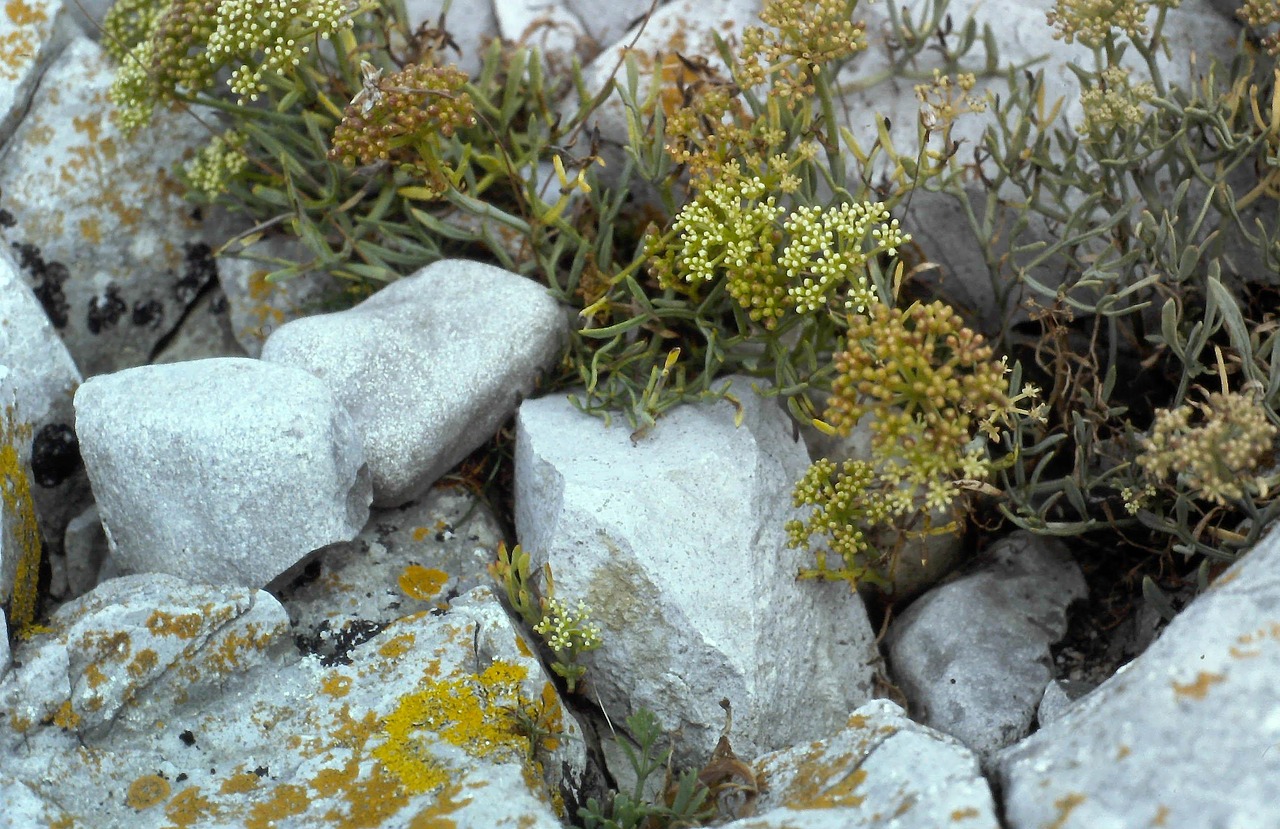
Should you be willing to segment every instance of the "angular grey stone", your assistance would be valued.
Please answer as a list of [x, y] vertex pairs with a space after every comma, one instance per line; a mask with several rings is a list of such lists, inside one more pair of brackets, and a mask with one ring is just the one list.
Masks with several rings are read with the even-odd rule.
[[1280, 825], [1280, 807], [1274, 795], [1274, 781], [1280, 777], [1280, 711], [1275, 702], [1280, 669], [1280, 535], [1274, 530], [1177, 616], [1145, 652], [1039, 732], [998, 754], [996, 765], [1004, 797], [1006, 821], [1010, 829], [1030, 829], [1051, 824], [1064, 829], [1148, 826], [1187, 829], [1206, 827], [1266, 827]]
[[892, 675], [921, 722], [960, 739], [983, 758], [1028, 734], [1045, 688], [1052, 679], [1050, 647], [1067, 632], [1066, 606], [1088, 594], [1082, 574], [1062, 542], [1019, 531], [992, 545], [971, 573], [930, 591], [907, 608], [893, 624], [886, 639]]
[[563, 0], [568, 9], [575, 14], [599, 48], [608, 47], [620, 42], [628, 42], [629, 38], [623, 39], [634, 26], [638, 25], [653, 6], [652, 0], [620, 0], [606, 4], [602, 4], [591, 0]]
[[88, 380], [76, 394], [77, 432], [114, 561], [125, 572], [164, 572], [195, 580], [262, 586], [316, 548], [355, 537], [367, 519], [371, 490], [358, 432], [324, 383], [295, 368], [239, 358], [218, 358], [170, 365], [140, 367]]
[[594, 43], [579, 17], [561, 1], [549, 2], [542, 0], [500, 0], [492, 5], [499, 32], [504, 39], [519, 45], [537, 49], [545, 62], [551, 77], [563, 76], [571, 70], [575, 57], [590, 58]]
[[96, 505], [91, 506], [68, 523], [64, 538], [65, 560], [65, 578], [70, 596], [75, 597], [86, 593], [98, 584], [100, 570], [108, 555], [108, 545]]
[[81, 371], [88, 376], [148, 362], [157, 343], [170, 331], [203, 286], [216, 277], [212, 254], [171, 170], [184, 154], [208, 141], [207, 129], [187, 113], [160, 111], [152, 124], [128, 140], [118, 131], [107, 94], [116, 68], [97, 45], [85, 38], [74, 39], [45, 73], [28, 111], [0, 161], [0, 204], [14, 221], [2, 233], [16, 250], [24, 279], [31, 285]]
[[352, 416], [363, 437], [377, 506], [397, 506], [417, 497], [458, 461], [492, 437], [523, 396], [532, 390], [538, 373], [555, 363], [567, 333], [566, 316], [542, 285], [487, 264], [446, 259], [392, 284], [350, 310], [294, 320], [273, 333], [262, 350], [262, 359], [303, 369], [323, 379]]
[[[459, 68], [474, 77], [479, 71], [483, 54], [491, 42], [499, 36], [497, 23], [491, 2], [452, 4], [443, 26], [458, 45], [460, 53], [449, 50], [446, 54], [446, 60], [455, 61]], [[407, 17], [413, 29], [425, 25], [433, 27], [438, 23], [447, 0], [406, 0], [405, 4]]]
[[948, 826], [994, 829], [1001, 826], [992, 794], [973, 754], [956, 740], [911, 721], [897, 705], [887, 700], [872, 700], [856, 710], [843, 729], [829, 738], [757, 758], [753, 766], [766, 787], [755, 804], [755, 816], [724, 823], [724, 829], [933, 829]]
[[[12, 418], [14, 429], [25, 435], [16, 441], [17, 463], [26, 474], [46, 557], [55, 569], [49, 592], [57, 598], [67, 593], [66, 578], [58, 572], [62, 565], [63, 532], [71, 518], [91, 501], [90, 488], [75, 447], [73, 397], [82, 377], [30, 288], [23, 282], [7, 246], [0, 244], [0, 419]], [[0, 543], [0, 604], [7, 603], [12, 589], [17, 561], [10, 544]], [[0, 533], [9, 534], [13, 528], [0, 523]]]
[[871, 695], [872, 663], [879, 658], [861, 600], [844, 585], [795, 579], [808, 554], [786, 548], [785, 522], [799, 514], [790, 504], [790, 491], [809, 463], [805, 446], [793, 437], [792, 422], [774, 400], [757, 397], [746, 378], [736, 377], [732, 386], [741, 406], [742, 426], [734, 428], [735, 408], [730, 402], [678, 407], [666, 413], [646, 435], [634, 439], [624, 422], [608, 427], [558, 395], [524, 402], [517, 417], [515, 518], [518, 537], [536, 569], [550, 562], [558, 596], [573, 604], [584, 600], [603, 632], [603, 647], [584, 656], [588, 681], [615, 725], [642, 706], [651, 709], [666, 730], [682, 729], [682, 760], [706, 759], [723, 727], [722, 697], [732, 703], [734, 749], [745, 756], [822, 736]]
[[[19, 666], [0, 682], [0, 747], [1, 826], [56, 816], [71, 825], [110, 829], [157, 829], [194, 818], [196, 825], [305, 827], [342, 825], [402, 829], [410, 825], [505, 826], [559, 829], [553, 805], [558, 794], [573, 802], [577, 792], [559, 789], [586, 763], [583, 736], [536, 659], [523, 649], [493, 593], [477, 589], [443, 615], [420, 613], [397, 621], [353, 652], [349, 665], [325, 665], [288, 648], [282, 608], [265, 592], [207, 587], [154, 573], [106, 583], [59, 613], [60, 632], [38, 636], [19, 645]], [[548, 736], [536, 746], [518, 729], [517, 710], [535, 719]]]

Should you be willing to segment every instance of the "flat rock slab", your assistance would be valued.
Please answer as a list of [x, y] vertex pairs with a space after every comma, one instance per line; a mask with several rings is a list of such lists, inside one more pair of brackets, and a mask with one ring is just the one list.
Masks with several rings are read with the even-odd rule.
[[158, 112], [153, 124], [127, 139], [116, 128], [107, 94], [116, 68], [95, 43], [79, 37], [70, 43], [44, 75], [26, 114], [0, 160], [0, 205], [4, 218], [3, 237], [9, 243], [27, 280], [85, 377], [147, 363], [153, 351], [216, 272], [213, 255], [172, 171], [184, 154], [208, 141], [207, 129], [188, 113]]
[[825, 735], [871, 696], [872, 665], [879, 657], [862, 602], [846, 585], [796, 580], [807, 553], [786, 548], [785, 522], [799, 514], [790, 504], [791, 489], [808, 465], [808, 454], [776, 400], [757, 397], [748, 378], [735, 377], [732, 391], [741, 402], [742, 426], [735, 427], [735, 407], [727, 401], [672, 409], [645, 435], [636, 439], [623, 421], [608, 427], [559, 395], [524, 402], [517, 417], [516, 524], [519, 540], [537, 567], [550, 562], [558, 595], [572, 604], [584, 601], [603, 630], [603, 647], [584, 656], [588, 682], [615, 724], [642, 706], [654, 711], [665, 730], [681, 729], [686, 760], [708, 757], [723, 727], [722, 697], [732, 703], [734, 748], [743, 757]]
[[934, 589], [915, 602], [892, 624], [887, 640], [891, 674], [921, 722], [958, 738], [985, 758], [1030, 732], [1039, 703], [1052, 677], [1050, 647], [1067, 632], [1067, 605], [1086, 596], [1087, 588], [1080, 571], [1062, 542], [1020, 531], [994, 543], [971, 573]]
[[955, 739], [913, 722], [897, 705], [887, 700], [873, 700], [855, 710], [843, 729], [829, 738], [759, 757], [753, 765], [757, 778], [767, 786], [754, 804], [755, 816], [725, 823], [725, 829], [935, 829], [946, 826], [967, 829], [996, 829], [1000, 826], [992, 794], [973, 754]]
[[1170, 829], [1201, 829], [1205, 827], [1266, 827], [1280, 825], [1280, 806], [1275, 797], [1275, 781], [1280, 778], [1280, 717], [1275, 701], [1280, 672], [1280, 537], [1273, 531], [1176, 617], [1144, 653], [1095, 690], [1075, 702], [1046, 728], [997, 755], [997, 769], [1004, 796], [1006, 825], [1012, 829], [1085, 829], [1158, 826]]
[[[559, 829], [555, 804], [573, 801], [566, 776], [584, 766], [582, 736], [535, 659], [524, 650], [492, 592], [478, 590], [440, 617], [426, 612], [397, 620], [359, 649], [351, 665], [329, 667], [299, 655], [289, 646], [284, 611], [265, 591], [218, 589], [153, 574], [110, 581], [55, 616], [55, 630], [19, 646], [17, 667], [0, 684], [0, 697], [9, 712], [0, 723], [0, 792], [5, 798], [0, 826], [25, 827], [60, 821], [68, 825], [126, 829], [175, 826], [380, 827], [439, 826]], [[96, 727], [85, 727], [99, 697], [118, 703], [119, 708]], [[518, 724], [517, 711], [538, 725], [536, 746]], [[252, 637], [247, 620], [263, 622]], [[208, 603], [208, 615], [191, 612]]]
[[76, 394], [77, 432], [115, 565], [125, 572], [164, 572], [195, 580], [261, 587], [316, 548], [353, 538], [366, 523], [371, 490], [358, 433], [323, 381], [298, 369], [241, 358], [218, 358], [177, 364], [140, 367], [89, 379]]
[[304, 369], [325, 381], [353, 419], [363, 438], [373, 484], [375, 506], [397, 506], [416, 498], [460, 460], [491, 437], [514, 410], [522, 396], [532, 391], [538, 373], [555, 363], [567, 333], [567, 318], [541, 284], [484, 263], [446, 259], [392, 284], [350, 310], [299, 319], [285, 324], [269, 337], [262, 351], [263, 360]]

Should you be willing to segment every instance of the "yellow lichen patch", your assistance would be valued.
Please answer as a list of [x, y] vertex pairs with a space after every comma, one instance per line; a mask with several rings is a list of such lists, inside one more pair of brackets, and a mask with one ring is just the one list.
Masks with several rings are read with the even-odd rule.
[[425, 527], [414, 527], [411, 532], [411, 537], [414, 542], [422, 542], [428, 535], [430, 531]]
[[953, 810], [950, 814], [950, 819], [954, 822], [958, 822], [981, 816], [979, 812], [975, 807], [964, 807], [966, 808]]
[[449, 578], [448, 574], [440, 570], [415, 564], [409, 566], [403, 571], [398, 580], [399, 587], [408, 597], [424, 601], [429, 601], [437, 595], [447, 582]]
[[548, 681], [544, 686], [537, 714], [539, 718], [538, 727], [545, 735], [542, 740], [542, 748], [548, 751], [555, 751], [560, 745], [559, 735], [563, 733], [563, 713], [555, 687]]
[[158, 636], [174, 636], [180, 639], [190, 639], [195, 637], [200, 631], [202, 627], [202, 615], [197, 613], [174, 614], [155, 609], [145, 622], [145, 625], [152, 634]]
[[156, 652], [151, 649], [142, 649], [137, 653], [132, 661], [127, 665], [126, 670], [131, 677], [138, 679], [154, 671], [158, 663], [158, 658]]
[[1072, 812], [1086, 801], [1084, 795], [1077, 793], [1070, 793], [1055, 801], [1054, 806], [1058, 811], [1058, 818], [1051, 824], [1047, 824], [1044, 829], [1063, 829]]
[[217, 805], [201, 794], [199, 786], [190, 786], [174, 796], [165, 809], [166, 816], [174, 827], [188, 827], [219, 817], [222, 811]]
[[1117, 748], [1116, 759], [1121, 761], [1131, 755], [1131, 750], [1129, 746], [1125, 744], [1122, 744]]
[[1225, 675], [1200, 671], [1197, 676], [1196, 680], [1188, 684], [1172, 683], [1173, 691], [1178, 698], [1188, 698], [1202, 701], [1206, 696], [1210, 687], [1225, 681]]
[[452, 820], [449, 816], [470, 802], [470, 797], [458, 798], [462, 787], [456, 783], [446, 785], [437, 797], [436, 804], [431, 808], [417, 814], [409, 824], [409, 829], [457, 829], [456, 821]]
[[151, 774], [138, 777], [129, 787], [125, 801], [128, 806], [136, 810], [144, 810], [163, 802], [168, 799], [170, 792], [170, 783], [159, 775]]
[[271, 792], [269, 798], [253, 805], [245, 822], [245, 829], [274, 829], [278, 821], [285, 818], [302, 814], [307, 810], [309, 799], [306, 788], [293, 784], [279, 784]]
[[384, 657], [391, 660], [397, 659], [407, 653], [412, 649], [415, 642], [415, 635], [411, 632], [396, 635], [382, 644], [378, 649], [378, 653]]
[[1170, 811], [1168, 807], [1164, 805], [1160, 805], [1156, 814], [1151, 821], [1150, 826], [1155, 827], [1163, 827], [1167, 825], [1167, 820], [1170, 814]]
[[528, 762], [531, 754], [528, 738], [520, 733], [515, 718], [520, 705], [520, 683], [528, 675], [525, 667], [501, 661], [496, 661], [477, 677], [467, 677], [427, 682], [421, 691], [401, 697], [396, 709], [382, 722], [386, 741], [372, 752], [411, 792], [425, 792], [442, 785], [448, 777], [448, 771], [430, 751], [431, 742], [444, 741], [477, 758], [507, 755], [507, 759]]
[[211, 670], [223, 676], [243, 670], [247, 665], [242, 661], [242, 655], [249, 653], [262, 653], [280, 636], [281, 631], [274, 627], [266, 628], [251, 622], [244, 625], [243, 631], [230, 633], [222, 637], [211, 647], [206, 647], [202, 653], [205, 662]]
[[68, 731], [73, 731], [80, 725], [81, 721], [80, 714], [76, 713], [70, 700], [66, 700], [53, 715], [52, 722], [58, 727]]
[[330, 673], [322, 679], [320, 687], [322, 693], [335, 699], [340, 698], [348, 694], [352, 685], [351, 678], [335, 671]]
[[360, 778], [360, 762], [353, 756], [342, 767], [321, 770], [312, 780], [311, 787], [321, 798], [339, 798], [344, 802], [342, 807], [331, 808], [323, 816], [323, 825], [337, 829], [373, 829], [382, 825], [408, 804], [408, 796], [395, 777], [382, 766], [374, 764], [368, 777]]
[[793, 809], [813, 809], [860, 805], [865, 798], [855, 791], [867, 777], [866, 771], [855, 766], [855, 758], [849, 754], [830, 756], [821, 751], [811, 751], [796, 764], [796, 774], [788, 786], [783, 801], [784, 805]]
[[96, 689], [100, 687], [107, 682], [107, 677], [103, 671], [95, 664], [92, 663], [86, 666], [83, 676], [89, 688]]
[[[9, 532], [16, 551], [17, 562], [12, 591], [9, 597], [8, 620], [11, 627], [22, 635], [35, 621], [41, 553], [41, 541], [28, 470], [19, 455], [19, 447], [31, 440], [32, 429], [29, 424], [15, 422], [14, 407], [6, 407], [0, 421], [0, 497], [9, 516]], [[14, 2], [7, 7], [12, 20]]]
[[85, 242], [92, 244], [100, 244], [103, 236], [101, 225], [97, 217], [86, 217], [79, 220], [78, 224], [81, 236]]
[[218, 790], [222, 794], [242, 794], [255, 790], [261, 784], [261, 779], [257, 774], [250, 772], [236, 772], [225, 779]]
[[532, 658], [533, 654], [523, 636], [517, 635], [515, 639], [516, 648], [521, 655]]
[[44, 10], [36, 6], [27, 5], [23, 0], [8, 0], [5, 4], [5, 12], [7, 19], [16, 26], [25, 26], [45, 22], [48, 18]]

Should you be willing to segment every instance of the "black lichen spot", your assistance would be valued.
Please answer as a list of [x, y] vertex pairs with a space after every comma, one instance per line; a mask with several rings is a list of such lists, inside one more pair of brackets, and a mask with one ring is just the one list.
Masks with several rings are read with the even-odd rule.
[[37, 246], [26, 243], [13, 243], [13, 247], [17, 253], [21, 269], [27, 273], [32, 284], [33, 292], [44, 308], [46, 314], [55, 328], [61, 329], [66, 327], [69, 321], [69, 307], [62, 286], [69, 276], [69, 272], [66, 266], [59, 262], [45, 262]]
[[194, 301], [204, 286], [217, 276], [216, 262], [211, 248], [205, 243], [192, 244], [188, 243], [185, 247], [183, 273], [174, 286], [174, 295], [178, 302], [184, 307]]
[[13, 215], [8, 210], [0, 209], [0, 227], [7, 228], [15, 226], [17, 222]]
[[265, 777], [269, 772], [269, 766], [257, 766], [253, 771], [254, 774], [259, 777]]
[[179, 773], [175, 778], [175, 782], [183, 782], [188, 779], [188, 775], [184, 772], [185, 773]]
[[33, 478], [38, 485], [45, 488], [56, 487], [76, 473], [83, 465], [76, 436], [73, 429], [65, 424], [56, 423], [44, 425], [33, 438], [31, 456], [31, 466]]
[[179, 736], [179, 738], [183, 744], [189, 747], [194, 746], [196, 739], [192, 731], [188, 730], [184, 730]]
[[319, 656], [321, 666], [327, 667], [352, 664], [349, 653], [360, 645], [376, 636], [387, 627], [386, 623], [369, 620], [353, 620], [346, 622], [340, 630], [333, 630], [328, 620], [324, 620], [315, 629], [314, 633], [308, 635], [300, 633], [295, 635], [295, 644], [304, 654]]
[[86, 325], [90, 333], [97, 334], [114, 327], [122, 316], [127, 312], [128, 306], [119, 293], [118, 287], [113, 284], [108, 286], [103, 295], [94, 297], [90, 300], [86, 318]]
[[148, 299], [135, 302], [132, 312], [132, 322], [134, 326], [142, 327], [146, 326], [154, 330], [158, 328], [164, 316], [164, 307], [157, 299]]

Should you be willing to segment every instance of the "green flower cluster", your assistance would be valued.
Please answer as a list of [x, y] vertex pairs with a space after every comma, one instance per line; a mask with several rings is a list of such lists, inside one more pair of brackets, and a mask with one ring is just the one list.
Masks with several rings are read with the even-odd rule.
[[1095, 140], [1103, 139], [1113, 128], [1140, 125], [1145, 115], [1143, 106], [1156, 96], [1155, 86], [1149, 82], [1131, 84], [1129, 80], [1129, 70], [1119, 66], [1112, 66], [1101, 72], [1098, 82], [1082, 90], [1080, 99], [1085, 118], [1076, 132]]
[[748, 27], [743, 34], [743, 45], [740, 51], [744, 79], [752, 86], [762, 85], [771, 73], [774, 77], [774, 93], [796, 103], [814, 95], [813, 79], [822, 65], [849, 57], [866, 48], [865, 24], [851, 19], [858, 0], [767, 0], [760, 13], [760, 19], [767, 27]]
[[184, 180], [188, 187], [211, 201], [217, 196], [227, 190], [228, 185], [245, 167], [248, 159], [241, 149], [246, 141], [244, 134], [231, 129], [220, 135], [214, 136], [206, 146], [201, 149], [197, 156], [184, 164]]
[[1071, 43], [1077, 40], [1091, 48], [1099, 48], [1110, 38], [1113, 30], [1119, 30], [1132, 39], [1146, 37], [1149, 33], [1145, 20], [1152, 7], [1177, 8], [1181, 0], [1058, 0], [1047, 14], [1049, 24], [1055, 29], [1054, 37]]
[[[1268, 418], [1256, 394], [1210, 393], [1205, 403], [1192, 403], [1158, 411], [1150, 436], [1142, 439], [1143, 452], [1137, 463], [1153, 482], [1163, 481], [1171, 474], [1177, 474], [1179, 483], [1196, 496], [1220, 505], [1265, 493], [1268, 487], [1264, 478], [1256, 473], [1261, 465], [1274, 457], [1276, 438], [1280, 431]], [[1191, 420], [1198, 414], [1197, 423]]]
[[788, 526], [790, 546], [806, 547], [814, 534], [828, 536], [830, 549], [845, 560], [842, 569], [828, 568], [822, 551], [817, 551], [819, 566], [800, 575], [856, 580], [884, 578], [883, 559], [868, 562], [866, 532], [875, 527], [908, 526], [910, 516], [922, 514], [928, 523], [932, 514], [950, 509], [963, 488], [987, 479], [996, 467], [982, 441], [1000, 439], [1003, 426], [1019, 414], [1039, 416], [1019, 409], [1017, 404], [1039, 394], [1033, 386], [1011, 397], [1005, 362], [994, 358], [993, 350], [947, 306], [939, 302], [897, 310], [876, 302], [867, 314], [853, 318], [848, 331], [848, 349], [835, 356], [836, 375], [825, 413], [827, 427], [846, 436], [861, 419], [868, 416], [871, 444], [869, 461], [846, 461], [839, 470], [827, 459], [814, 463], [792, 493], [795, 506], [815, 506], [807, 521], [792, 521]]
[[104, 30], [113, 34], [106, 51], [120, 63], [109, 95], [118, 110], [118, 122], [127, 135], [149, 122], [157, 104], [171, 103], [212, 87], [226, 68], [231, 70], [226, 84], [242, 100], [256, 100], [265, 87], [266, 75], [286, 76], [291, 73], [311, 47], [310, 43], [350, 28], [352, 11], [343, 0], [300, 0], [291, 3], [280, 0], [131, 0], [113, 5], [104, 21]]
[[589, 621], [589, 610], [581, 600], [574, 609], [563, 600], [551, 596], [543, 601], [543, 617], [533, 628], [557, 657], [552, 666], [554, 671], [565, 679], [570, 693], [574, 690], [577, 683], [585, 673], [585, 668], [577, 663], [581, 654], [599, 648], [603, 642], [601, 631], [598, 625]]
[[[1245, 0], [1236, 13], [1237, 17], [1252, 28], [1263, 29], [1280, 24], [1280, 4], [1273, 0]], [[1270, 56], [1280, 55], [1280, 33], [1272, 31], [1262, 37], [1262, 44]]]
[[736, 160], [730, 160], [720, 174], [680, 210], [672, 226], [678, 241], [674, 245], [651, 235], [645, 251], [651, 256], [650, 269], [662, 288], [676, 288], [696, 295], [698, 288], [724, 279], [727, 291], [750, 316], [771, 330], [790, 309], [802, 314], [828, 309], [858, 313], [879, 300], [866, 275], [867, 262], [881, 254], [895, 255], [899, 247], [910, 240], [882, 202], [846, 203], [827, 208], [803, 206], [786, 215], [775, 194], [788, 191], [789, 162], [784, 155], [770, 158], [765, 175], [744, 175]]
[[401, 169], [423, 178], [423, 184], [432, 196], [442, 194], [449, 185], [450, 170], [442, 160], [443, 141], [453, 136], [456, 130], [475, 125], [475, 112], [471, 97], [464, 90], [468, 76], [456, 67], [412, 64], [384, 78], [378, 70], [366, 67], [364, 88], [344, 110], [342, 119], [334, 131], [329, 157], [350, 167], [387, 160]]

